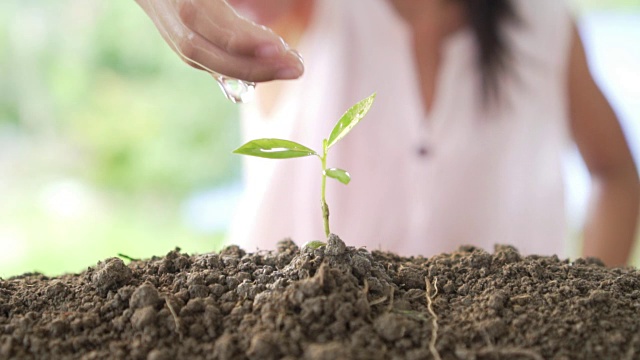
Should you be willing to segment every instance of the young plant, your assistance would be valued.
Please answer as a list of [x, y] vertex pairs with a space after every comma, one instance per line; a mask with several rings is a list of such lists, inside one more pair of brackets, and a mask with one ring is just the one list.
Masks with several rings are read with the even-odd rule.
[[356, 104], [346, 111], [334, 127], [328, 139], [323, 139], [321, 154], [303, 145], [292, 141], [280, 139], [266, 138], [249, 141], [234, 151], [233, 153], [272, 159], [283, 159], [296, 158], [310, 156], [316, 156], [320, 159], [322, 172], [321, 193], [321, 205], [324, 223], [324, 227], [325, 233], [328, 239], [330, 233], [329, 220], [329, 209], [325, 199], [326, 179], [328, 177], [335, 179], [346, 185], [350, 182], [351, 178], [349, 173], [345, 170], [337, 168], [327, 168], [327, 158], [328, 150], [340, 140], [344, 137], [359, 123], [369, 110], [375, 98], [376, 94], [374, 93]]

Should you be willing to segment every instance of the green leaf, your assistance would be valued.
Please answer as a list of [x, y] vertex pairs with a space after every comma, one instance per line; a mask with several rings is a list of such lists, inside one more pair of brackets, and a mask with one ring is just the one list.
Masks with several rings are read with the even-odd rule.
[[325, 175], [329, 177], [337, 180], [346, 185], [349, 183], [351, 179], [350, 175], [347, 171], [337, 168], [331, 168], [324, 171]]
[[282, 159], [304, 157], [318, 154], [315, 151], [300, 144], [289, 140], [264, 138], [250, 141], [233, 151], [233, 153], [272, 159]]
[[314, 249], [314, 250], [327, 245], [326, 243], [318, 240], [313, 240], [315, 241], [310, 241], [306, 243], [303, 245], [303, 249], [305, 248]]
[[357, 103], [344, 113], [344, 114], [334, 127], [328, 139], [328, 148], [332, 146], [349, 133], [353, 127], [359, 123], [369, 110], [376, 96], [376, 93], [373, 94]]

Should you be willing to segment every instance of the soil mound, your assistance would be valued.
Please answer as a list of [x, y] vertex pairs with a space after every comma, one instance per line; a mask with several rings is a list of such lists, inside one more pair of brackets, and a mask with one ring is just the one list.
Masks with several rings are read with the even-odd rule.
[[498, 245], [493, 254], [471, 247], [429, 258], [405, 258], [390, 254], [348, 247], [334, 235], [326, 246], [298, 248], [290, 239], [279, 243], [277, 251], [248, 253], [233, 245], [217, 253], [190, 256], [175, 250], [165, 256], [125, 264], [118, 258], [108, 259], [82, 273], [49, 278], [39, 274], [29, 274], [0, 281], [0, 358], [111, 359], [424, 359], [640, 359], [640, 272], [631, 268], [608, 269], [595, 259], [568, 261], [556, 257], [522, 256], [512, 247]]

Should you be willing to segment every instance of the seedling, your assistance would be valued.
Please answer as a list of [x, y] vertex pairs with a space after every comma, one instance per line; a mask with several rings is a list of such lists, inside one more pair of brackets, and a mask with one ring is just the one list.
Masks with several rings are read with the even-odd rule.
[[329, 220], [329, 209], [325, 199], [326, 179], [328, 177], [332, 178], [346, 185], [350, 182], [351, 178], [349, 173], [345, 170], [337, 168], [326, 168], [328, 150], [340, 140], [344, 137], [359, 123], [369, 110], [375, 98], [375, 93], [370, 96], [362, 100], [346, 111], [334, 127], [328, 139], [323, 139], [321, 154], [303, 145], [292, 141], [280, 139], [266, 138], [249, 141], [234, 151], [233, 153], [272, 159], [286, 159], [312, 156], [316, 156], [320, 159], [322, 172], [321, 193], [321, 205], [323, 217], [325, 234], [328, 239], [330, 233]]

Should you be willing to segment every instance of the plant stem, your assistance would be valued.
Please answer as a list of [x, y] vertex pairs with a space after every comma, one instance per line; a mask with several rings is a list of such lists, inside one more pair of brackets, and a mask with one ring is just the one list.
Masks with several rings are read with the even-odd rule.
[[325, 199], [326, 189], [326, 172], [327, 148], [328, 143], [327, 139], [323, 139], [323, 150], [321, 159], [322, 167], [322, 176], [321, 201], [322, 211], [324, 223], [324, 228], [327, 239], [329, 238], [330, 231], [329, 224], [329, 209]]

